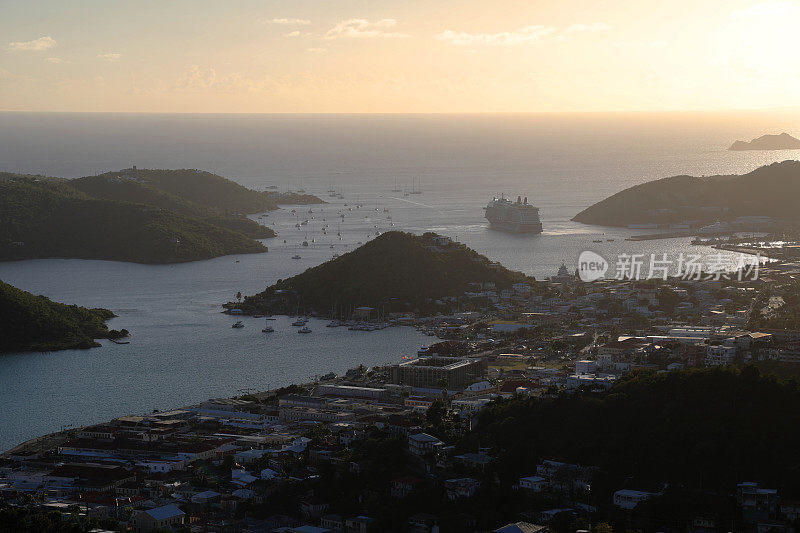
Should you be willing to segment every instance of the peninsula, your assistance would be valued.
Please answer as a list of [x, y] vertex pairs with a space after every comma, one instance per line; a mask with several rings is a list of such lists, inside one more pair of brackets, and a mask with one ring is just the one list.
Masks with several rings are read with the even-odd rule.
[[77, 306], [54, 302], [43, 296], [37, 296], [0, 281], [0, 321], [3, 325], [3, 335], [0, 335], [0, 352], [37, 351], [49, 351], [100, 346], [94, 339], [105, 338], [114, 339], [127, 336], [127, 330], [109, 330], [104, 322], [115, 316], [112, 312], [106, 309], [89, 309]]
[[516, 283], [536, 286], [535, 280], [519, 272], [509, 270], [461, 244], [434, 233], [428, 233], [418, 236], [407, 233], [394, 231], [386, 233], [350, 252], [285, 280], [281, 280], [261, 293], [248, 297], [241, 303], [228, 303], [227, 308], [238, 308], [249, 314], [269, 312], [279, 313], [312, 312], [326, 316], [349, 317], [355, 308], [371, 307], [379, 314], [414, 311], [424, 314], [439, 307], [437, 303], [454, 302], [467, 291], [479, 291], [482, 285], [509, 288]]
[[687, 226], [698, 226], [720, 220], [733, 220], [739, 217], [768, 217], [772, 219], [799, 220], [800, 214], [796, 208], [796, 198], [800, 197], [800, 161], [788, 160], [761, 167], [744, 175], [720, 175], [707, 177], [675, 176], [645, 183], [628, 188], [587, 208], [576, 215], [573, 220], [581, 223], [611, 226], [627, 226], [648, 224], [661, 225], [683, 224]]
[[54, 257], [113, 260], [146, 263], [177, 263], [234, 254], [267, 252], [267, 247], [257, 240], [275, 237], [275, 231], [248, 218], [246, 214], [278, 209], [279, 199], [272, 193], [254, 191], [217, 175], [197, 170], [151, 170], [131, 168], [72, 180], [40, 176], [0, 173], [0, 260], [10, 260]]
[[733, 143], [728, 150], [735, 151], [760, 150], [779, 150], [800, 149], [800, 140], [784, 132], [778, 135], [771, 135], [769, 134], [756, 138], [749, 142], [738, 140]]

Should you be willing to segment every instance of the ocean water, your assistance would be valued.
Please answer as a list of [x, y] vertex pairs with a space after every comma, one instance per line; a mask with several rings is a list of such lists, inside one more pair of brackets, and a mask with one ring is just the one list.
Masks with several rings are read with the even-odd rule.
[[[211, 397], [283, 385], [363, 363], [368, 365], [396, 361], [431, 340], [412, 329], [391, 329], [369, 333], [327, 328], [315, 321], [312, 335], [298, 335], [284, 317], [276, 321], [276, 334], [263, 334], [261, 320], [245, 319], [246, 329], [231, 330], [231, 318], [220, 313], [220, 305], [240, 291], [246, 295], [344, 252], [382, 232], [395, 229], [415, 232], [436, 231], [455, 238], [504, 265], [540, 277], [553, 274], [562, 262], [573, 268], [579, 252], [590, 248], [612, 260], [618, 253], [667, 254], [716, 253], [682, 239], [632, 242], [623, 239], [645, 231], [582, 225], [569, 220], [583, 208], [631, 185], [677, 174], [704, 175], [742, 173], [772, 162], [800, 157], [800, 151], [764, 152], [727, 152], [726, 147], [735, 140], [784, 131], [800, 136], [800, 116], [795, 112], [604, 115], [169, 115], [0, 113], [0, 170], [74, 177], [134, 166], [149, 168], [198, 168], [218, 173], [252, 188], [304, 189], [330, 202], [323, 206], [289, 207], [258, 220], [277, 229], [279, 237], [266, 240], [270, 253], [227, 257], [187, 264], [162, 266], [58, 259], [0, 263], [0, 279], [58, 301], [111, 308], [118, 316], [110, 326], [132, 330], [132, 344], [41, 354], [0, 355], [0, 450], [60, 427], [103, 421], [114, 416], [179, 406]], [[482, 209], [493, 195], [525, 196], [541, 209], [543, 235], [517, 236], [487, 229]], [[406, 196], [391, 189], [409, 189], [416, 183], [423, 194]], [[343, 191], [344, 201], [327, 197], [330, 187]]]

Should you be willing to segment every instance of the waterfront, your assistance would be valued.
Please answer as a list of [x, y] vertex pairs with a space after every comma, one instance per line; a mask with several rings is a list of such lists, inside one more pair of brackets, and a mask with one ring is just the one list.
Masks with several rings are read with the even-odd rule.
[[[717, 253], [714, 249], [689, 245], [690, 237], [633, 243], [623, 240], [642, 230], [594, 227], [571, 222], [570, 218], [589, 204], [635, 183], [670, 175], [744, 172], [795, 153], [732, 153], [725, 151], [729, 138], [752, 137], [749, 128], [782, 128], [783, 122], [730, 120], [698, 125], [690, 121], [612, 121], [600, 140], [594, 132], [603, 122], [599, 118], [473, 117], [237, 117], [111, 116], [5, 114], [0, 127], [0, 154], [7, 170], [74, 176], [137, 164], [144, 167], [195, 167], [213, 170], [252, 188], [300, 186], [326, 200], [329, 187], [341, 188], [346, 198], [330, 205], [289, 208], [264, 218], [280, 235], [268, 241], [269, 254], [225, 257], [182, 265], [142, 265], [98, 261], [52, 260], [0, 263], [0, 280], [62, 302], [111, 308], [118, 316], [109, 326], [132, 331], [131, 345], [105, 344], [99, 349], [38, 354], [13, 354], [0, 357], [0, 398], [6, 407], [0, 415], [0, 450], [69, 424], [83, 425], [120, 415], [173, 407], [251, 388], [264, 389], [359, 365], [394, 361], [431, 340], [413, 330], [388, 329], [368, 334], [313, 326], [314, 334], [299, 336], [291, 329], [266, 336], [257, 320], [242, 330], [231, 330], [232, 318], [220, 313], [220, 304], [233, 299], [237, 291], [251, 295], [270, 284], [353, 249], [377, 231], [400, 229], [415, 232], [434, 231], [453, 237], [503, 265], [541, 278], [554, 273], [562, 261], [572, 265], [581, 251], [592, 248], [611, 260], [618, 253]], [[488, 230], [482, 209], [492, 194], [526, 194], [541, 210], [544, 233], [536, 236], [521, 236]], [[142, 132], [156, 126], [180, 142], [167, 148]], [[405, 196], [391, 191], [397, 178], [399, 187], [407, 189], [418, 175], [423, 195]], [[53, 127], [74, 129], [74, 136], [52, 136]], [[294, 225], [306, 218], [310, 223], [298, 230]]]

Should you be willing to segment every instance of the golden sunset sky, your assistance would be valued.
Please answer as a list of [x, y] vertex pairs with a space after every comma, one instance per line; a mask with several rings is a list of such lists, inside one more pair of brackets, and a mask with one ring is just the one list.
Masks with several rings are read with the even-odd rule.
[[800, 89], [800, 0], [543, 1], [527, 0], [290, 0], [0, 1], [0, 110], [44, 111], [201, 112], [264, 113], [330, 112], [334, 113], [485, 112], [760, 109], [799, 105]]

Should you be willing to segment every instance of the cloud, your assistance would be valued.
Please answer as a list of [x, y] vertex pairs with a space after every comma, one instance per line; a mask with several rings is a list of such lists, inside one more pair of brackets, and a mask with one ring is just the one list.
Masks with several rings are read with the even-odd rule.
[[366, 19], [358, 19], [354, 18], [341, 21], [325, 33], [325, 39], [351, 38], [400, 38], [409, 37], [408, 34], [384, 31], [388, 28], [394, 27], [398, 22], [394, 19], [383, 19], [372, 22]]
[[749, 7], [733, 11], [730, 15], [733, 18], [772, 17], [780, 17], [792, 15], [800, 15], [800, 3], [785, 1], [768, 1], [755, 4]]
[[7, 49], [15, 51], [43, 51], [54, 47], [57, 43], [51, 36], [44, 36], [30, 41], [17, 41], [8, 43]]
[[286, 25], [310, 25], [311, 21], [307, 19], [293, 18], [274, 18], [262, 21], [267, 24]]
[[60, 64], [65, 63], [67, 62], [58, 57], [48, 57], [44, 59], [47, 62], [55, 64]]
[[293, 31], [285, 34], [284, 36], [287, 37], [291, 38], [300, 36], [301, 34], [301, 32], [297, 30]]
[[567, 28], [567, 32], [571, 33], [584, 32], [591, 32], [606, 31], [610, 29], [610, 27], [607, 23], [600, 22], [589, 24], [573, 24]]
[[328, 51], [326, 48], [316, 47], [312, 48], [310, 48], [306, 49], [307, 52], [314, 53], [324, 53]]
[[118, 61], [121, 57], [121, 54], [117, 53], [106, 53], [104, 54], [98, 54], [97, 56], [98, 58], [103, 59], [109, 62], [114, 62]]
[[531, 43], [555, 32], [555, 28], [538, 25], [529, 25], [515, 31], [511, 31], [495, 33], [478, 33], [458, 32], [450, 30], [446, 30], [434, 36], [438, 39], [457, 46], [511, 46]]

